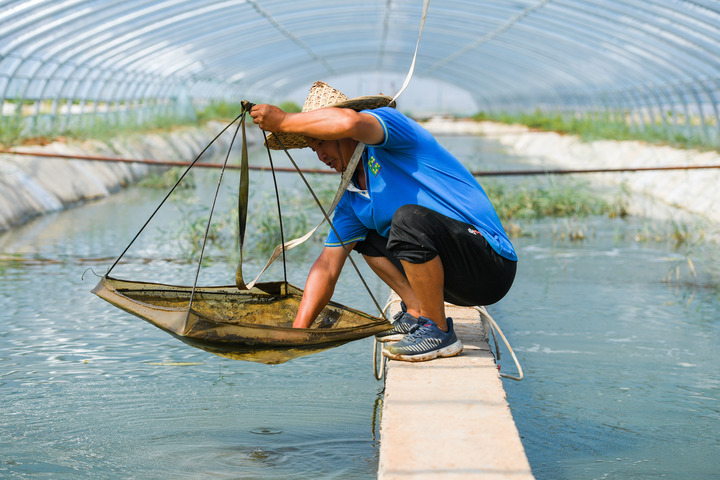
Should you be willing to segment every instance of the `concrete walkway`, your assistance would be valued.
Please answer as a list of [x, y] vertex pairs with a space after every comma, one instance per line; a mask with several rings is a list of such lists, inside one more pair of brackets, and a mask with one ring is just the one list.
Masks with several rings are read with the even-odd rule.
[[[388, 361], [385, 372], [386, 382], [382, 413], [380, 454], [378, 476], [380, 480], [403, 479], [501, 479], [528, 480], [533, 478], [525, 452], [511, 414], [496, 364], [476, 309], [447, 306], [447, 315], [453, 317], [456, 333], [465, 346], [460, 356], [415, 363]], [[390, 308], [391, 315], [399, 311], [399, 299]]]

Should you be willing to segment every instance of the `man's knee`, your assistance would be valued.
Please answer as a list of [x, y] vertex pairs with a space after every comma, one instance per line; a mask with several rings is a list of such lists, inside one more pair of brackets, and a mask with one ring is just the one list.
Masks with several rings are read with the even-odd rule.
[[383, 237], [374, 230], [369, 230], [365, 240], [357, 243], [354, 250], [363, 255], [364, 258], [368, 264], [372, 263], [374, 259], [387, 259], [398, 269], [402, 272], [404, 271], [399, 259], [395, 257], [395, 255], [388, 250], [387, 245], [388, 239]]

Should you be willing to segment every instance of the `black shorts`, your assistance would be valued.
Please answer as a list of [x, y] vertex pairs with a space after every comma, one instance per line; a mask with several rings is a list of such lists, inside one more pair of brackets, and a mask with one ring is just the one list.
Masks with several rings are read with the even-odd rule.
[[427, 208], [415, 205], [405, 205], [397, 210], [393, 217], [389, 239], [381, 236], [375, 231], [370, 231], [366, 239], [356, 244], [355, 250], [365, 255], [373, 257], [386, 256], [404, 273], [400, 260], [415, 264], [427, 262], [439, 255], [444, 268], [444, 296], [446, 301], [460, 306], [489, 305], [495, 303], [505, 296], [514, 281], [517, 263], [499, 255], [472, 225], [450, 218]]

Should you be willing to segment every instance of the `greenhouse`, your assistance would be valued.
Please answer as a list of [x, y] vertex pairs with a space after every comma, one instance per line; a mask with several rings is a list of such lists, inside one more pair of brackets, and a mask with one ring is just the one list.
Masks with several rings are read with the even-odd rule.
[[[42, 134], [66, 130], [95, 121], [144, 123], [157, 116], [192, 117], [195, 108], [211, 102], [251, 98], [281, 101], [319, 79], [330, 82], [335, 78], [352, 75], [386, 79], [383, 93], [394, 95], [411, 64], [422, 23], [423, 1], [308, 2], [304, 1], [65, 1], [59, 2], [5, 1], [0, 16], [0, 101], [3, 106], [2, 128]], [[419, 44], [414, 78], [440, 82], [466, 91], [481, 112], [517, 114], [539, 112], [624, 123], [635, 129], [656, 131], [671, 138], [677, 134], [709, 144], [718, 143], [720, 124], [720, 6], [715, 1], [441, 1], [430, 3]]]
[[720, 0], [0, 0], [0, 396], [0, 479], [328, 479], [717, 480], [720, 462]]

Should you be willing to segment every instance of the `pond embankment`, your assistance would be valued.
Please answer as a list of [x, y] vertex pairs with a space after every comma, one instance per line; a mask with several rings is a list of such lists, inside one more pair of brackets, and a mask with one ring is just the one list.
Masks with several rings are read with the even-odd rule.
[[[669, 167], [707, 165], [720, 165], [720, 152], [679, 149], [636, 141], [597, 141], [588, 143], [573, 135], [562, 135], [555, 132], [534, 131], [524, 126], [465, 120], [438, 119], [425, 122], [424, 126], [436, 134], [477, 134], [494, 138], [508, 149], [509, 153], [524, 156], [541, 171], [560, 168], [577, 169]], [[140, 179], [156, 167], [140, 164], [95, 162], [83, 160], [33, 157], [0, 153], [0, 232], [21, 223], [32, 217], [105, 196]], [[720, 223], [720, 169], [584, 173], [581, 177], [594, 184], [610, 187], [611, 192], [624, 192], [632, 197], [628, 204], [630, 214], [668, 218], [685, 212], [703, 217], [714, 223]], [[69, 155], [121, 157], [125, 158], [182, 161], [191, 161], [225, 125], [218, 122], [210, 122], [203, 127], [181, 128], [166, 132], [119, 136], [108, 141], [88, 140], [80, 142], [58, 141], [49, 144], [17, 147], [17, 151]], [[231, 134], [222, 136], [207, 154], [208, 159], [226, 150], [231, 139]]]
[[[544, 131], [534, 131], [522, 125], [508, 125], [490, 122], [477, 122], [466, 120], [450, 121], [443, 119], [428, 121], [423, 125], [435, 134], [478, 134], [496, 139], [508, 149], [508, 153], [523, 156], [540, 170], [565, 169], [603, 169], [663, 167], [685, 167], [705, 165], [720, 165], [720, 153], [713, 151], [686, 150], [634, 141], [617, 141], [609, 140], [585, 142], [576, 136]], [[631, 197], [628, 206], [631, 214], [665, 218], [669, 216], [675, 218], [684, 211], [702, 217], [716, 224], [720, 222], [720, 168], [702, 169], [595, 173], [582, 174], [582, 178], [596, 185], [611, 187], [611, 192], [623, 191]]]
[[[59, 210], [87, 201], [103, 197], [142, 178], [154, 169], [163, 168], [137, 163], [113, 163], [74, 159], [41, 157], [0, 153], [0, 231], [22, 223], [33, 217]], [[225, 125], [218, 122], [209, 122], [202, 127], [183, 127], [157, 133], [148, 133], [120, 136], [104, 141], [95, 140], [75, 141], [56, 140], [46, 145], [28, 145], [12, 149], [21, 152], [68, 155], [116, 157], [122, 158], [178, 161], [191, 162]], [[208, 159], [226, 151], [232, 138], [231, 132], [225, 132], [205, 154]]]

